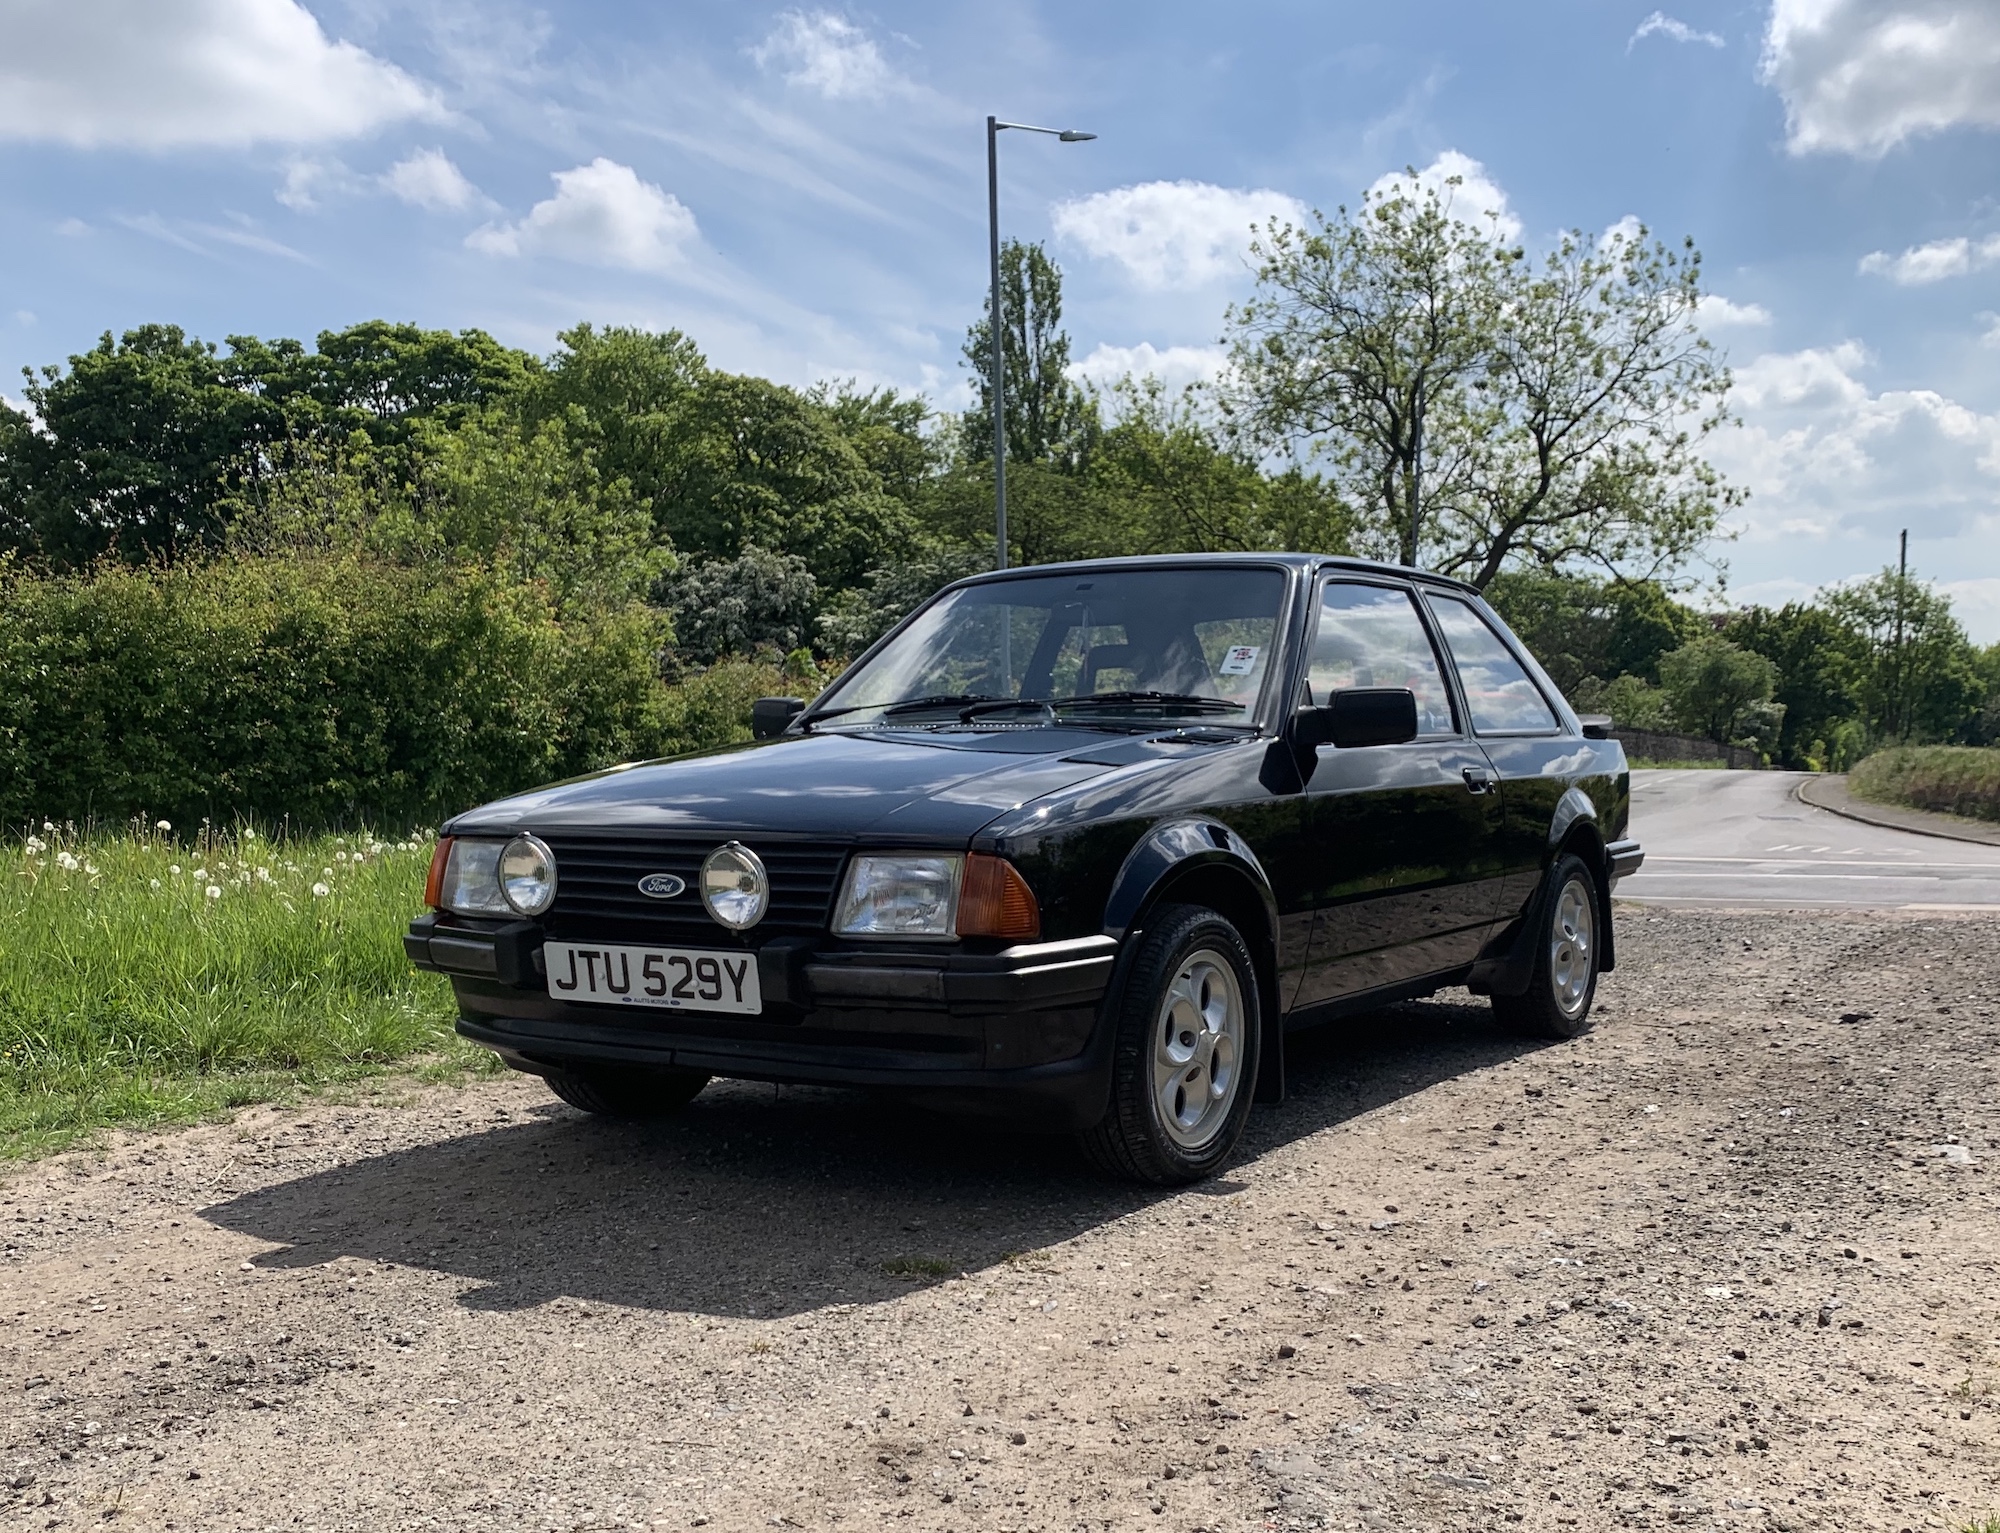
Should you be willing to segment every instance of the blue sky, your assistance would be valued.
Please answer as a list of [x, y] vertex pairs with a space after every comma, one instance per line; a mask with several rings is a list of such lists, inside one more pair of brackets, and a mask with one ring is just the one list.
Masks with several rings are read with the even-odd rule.
[[377, 316], [489, 331], [540, 351], [578, 319], [685, 329], [718, 365], [802, 383], [836, 375], [923, 389], [942, 405], [964, 399], [959, 344], [985, 289], [983, 115], [1095, 130], [1096, 143], [1003, 137], [1003, 217], [1008, 233], [1047, 240], [1066, 269], [1067, 321], [1086, 372], [1156, 369], [1174, 382], [1214, 369], [1225, 307], [1249, 288], [1241, 256], [1250, 219], [1347, 202], [1399, 167], [1454, 169], [1533, 246], [1565, 226], [1599, 230], [1629, 216], [1700, 247], [1716, 302], [1707, 323], [1735, 367], [1739, 416], [1712, 455], [1753, 496], [1725, 560], [1730, 597], [1779, 600], [1893, 561], [1897, 529], [1910, 527], [1915, 565], [1947, 586], [1977, 637], [2000, 640], [2000, 13], [1996, 0], [1777, 0], [1748, 4], [1543, 0], [1543, 4], [1055, 4], [518, 6], [507, 0], [0, 0], [0, 388], [18, 398], [18, 367], [58, 360], [109, 330], [162, 319], [216, 341], [230, 333], [303, 335]]

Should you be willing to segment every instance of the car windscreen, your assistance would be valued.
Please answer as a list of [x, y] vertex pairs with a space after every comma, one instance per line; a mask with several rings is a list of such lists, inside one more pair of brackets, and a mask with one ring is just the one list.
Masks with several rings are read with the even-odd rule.
[[1038, 707], [1080, 718], [1203, 716], [1221, 722], [1248, 721], [1275, 656], [1277, 624], [1286, 586], [1283, 572], [1270, 568], [1181, 567], [1018, 576], [943, 594], [863, 665], [848, 673], [813, 711], [814, 718], [854, 725], [955, 722], [962, 717], [984, 717], [996, 723]]

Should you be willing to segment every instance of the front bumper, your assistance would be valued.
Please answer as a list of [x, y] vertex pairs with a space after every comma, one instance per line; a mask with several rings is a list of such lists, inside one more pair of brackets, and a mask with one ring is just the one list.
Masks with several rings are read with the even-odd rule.
[[404, 944], [414, 965], [451, 977], [461, 1013], [457, 1031], [526, 1071], [593, 1065], [676, 1066], [744, 1079], [907, 1088], [954, 1105], [991, 1106], [1001, 1092], [1017, 1107], [1025, 1097], [1052, 1126], [1085, 1127], [1101, 1116], [1108, 1093], [1109, 1049], [1097, 1022], [1118, 955], [1118, 943], [1106, 936], [1018, 946], [987, 953], [823, 946], [800, 939], [776, 939], [755, 950], [766, 1010], [758, 1016], [576, 1004], [549, 997], [542, 971], [539, 930], [533, 922], [477, 923], [427, 916], [412, 923]]

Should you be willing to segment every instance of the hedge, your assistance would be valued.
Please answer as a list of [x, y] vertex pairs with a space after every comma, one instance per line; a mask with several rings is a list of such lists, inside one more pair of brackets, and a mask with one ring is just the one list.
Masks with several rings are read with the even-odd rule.
[[659, 684], [657, 662], [664, 620], [641, 606], [565, 621], [541, 586], [462, 566], [408, 566], [351, 554], [240, 557], [164, 568], [107, 567], [58, 577], [0, 565], [0, 828], [50, 820], [107, 823], [144, 815], [183, 824], [242, 820], [297, 829], [423, 825], [482, 800], [614, 762], [748, 735], [741, 717], [699, 715]]

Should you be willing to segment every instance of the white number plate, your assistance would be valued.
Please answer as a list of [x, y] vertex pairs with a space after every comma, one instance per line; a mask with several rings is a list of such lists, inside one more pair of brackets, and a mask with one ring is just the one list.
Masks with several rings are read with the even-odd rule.
[[754, 1014], [762, 1012], [756, 956], [752, 953], [548, 942], [543, 949], [550, 997], [565, 1001]]

